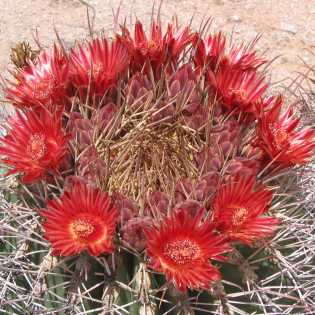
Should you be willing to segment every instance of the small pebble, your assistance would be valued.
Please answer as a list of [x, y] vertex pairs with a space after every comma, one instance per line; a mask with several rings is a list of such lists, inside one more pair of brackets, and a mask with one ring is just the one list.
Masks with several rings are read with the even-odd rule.
[[231, 22], [237, 23], [241, 22], [241, 20], [240, 16], [236, 15], [234, 15], [228, 18], [230, 19], [227, 19]]
[[298, 30], [297, 31], [297, 27], [293, 24], [286, 22], [281, 22], [280, 30], [281, 29], [283, 31], [288, 32], [286, 33], [296, 34]]

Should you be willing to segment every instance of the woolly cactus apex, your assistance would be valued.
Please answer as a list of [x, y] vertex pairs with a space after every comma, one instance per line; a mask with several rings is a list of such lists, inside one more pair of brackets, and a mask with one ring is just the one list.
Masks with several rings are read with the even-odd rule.
[[139, 20], [132, 29], [123, 26], [120, 32], [96, 37], [69, 49], [44, 50], [33, 63], [19, 70], [16, 82], [7, 82], [7, 97], [16, 108], [15, 118], [4, 122], [0, 151], [3, 164], [9, 169], [1, 183], [0, 246], [0, 308], [7, 314], [24, 314], [26, 310], [33, 314], [204, 314], [311, 314], [315, 313], [314, 294], [314, 217], [309, 197], [304, 199], [299, 185], [305, 185], [302, 166], [312, 161], [315, 147], [314, 132], [311, 127], [304, 127], [281, 96], [269, 95], [268, 68], [261, 72], [260, 66], [268, 61], [253, 49], [256, 39], [248, 44], [230, 44], [222, 31], [212, 35], [194, 32], [186, 25], [180, 27], [173, 23], [164, 28], [159, 19], [153, 19], [148, 33]]

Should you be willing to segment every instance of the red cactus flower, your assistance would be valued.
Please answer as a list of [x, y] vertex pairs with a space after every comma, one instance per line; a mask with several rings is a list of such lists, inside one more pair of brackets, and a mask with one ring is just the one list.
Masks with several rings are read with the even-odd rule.
[[254, 241], [271, 235], [277, 227], [278, 221], [276, 218], [263, 216], [262, 215], [267, 212], [272, 199], [272, 192], [262, 185], [255, 185], [255, 177], [238, 177], [230, 180], [220, 188], [213, 202], [213, 220], [220, 232], [231, 240], [239, 241], [249, 245]]
[[256, 51], [252, 50], [259, 38], [258, 36], [256, 39], [251, 42], [247, 45], [241, 44], [239, 47], [235, 46], [231, 48], [229, 52], [224, 55], [220, 62], [220, 67], [228, 67], [231, 69], [237, 69], [245, 71], [252, 71], [258, 69], [262, 65], [266, 63], [266, 60], [260, 57], [258, 57]]
[[43, 178], [50, 172], [57, 172], [64, 160], [67, 154], [69, 136], [62, 130], [61, 121], [61, 114], [51, 114], [47, 111], [43, 111], [39, 114], [30, 111], [23, 116], [20, 112], [16, 112], [16, 116], [11, 118], [10, 130], [8, 134], [0, 140], [0, 153], [2, 156], [2, 161], [13, 169], [8, 173], [23, 173], [22, 181], [25, 183], [31, 183]]
[[218, 72], [218, 74], [213, 77], [213, 73], [209, 72], [210, 79], [212, 82], [224, 106], [230, 111], [234, 110], [236, 115], [242, 111], [257, 116], [259, 110], [257, 105], [266, 89], [268, 88], [268, 84], [264, 83], [264, 78], [259, 78], [255, 71], [249, 71], [245, 72], [242, 70], [231, 71], [228, 67]]
[[212, 36], [210, 34], [206, 39], [199, 38], [201, 37], [196, 38], [196, 45], [194, 58], [194, 62], [197, 68], [201, 70], [205, 67], [210, 68], [213, 72], [218, 66], [220, 61], [224, 55], [225, 48], [226, 44], [226, 39], [222, 32], [220, 32]]
[[109, 89], [115, 86], [120, 75], [126, 71], [129, 61], [129, 56], [127, 47], [118, 39], [117, 39], [110, 43], [106, 38], [96, 38], [86, 46], [78, 45], [77, 50], [72, 50], [70, 57], [70, 70], [71, 76], [74, 86], [78, 89], [81, 100], [86, 101], [87, 93], [93, 98], [95, 95], [102, 98]]
[[212, 281], [217, 281], [220, 277], [220, 272], [210, 263], [209, 259], [223, 259], [221, 255], [230, 249], [223, 237], [214, 235], [212, 226], [209, 221], [202, 222], [203, 211], [201, 209], [193, 219], [185, 208], [180, 210], [164, 220], [160, 227], [155, 227], [146, 231], [148, 256], [150, 261], [149, 266], [153, 269], [164, 273], [167, 280], [171, 282], [181, 291], [186, 291], [187, 288], [195, 289], [204, 288], [209, 288]]
[[221, 31], [213, 36], [209, 35], [207, 38], [203, 39], [199, 37], [196, 41], [196, 46], [194, 58], [194, 62], [197, 68], [202, 69], [206, 67], [212, 71], [217, 72], [219, 69], [226, 68], [230, 70], [254, 71], [267, 61], [258, 57], [255, 51], [252, 50], [259, 38], [258, 37], [247, 45], [242, 44], [239, 46], [233, 46], [227, 53], [226, 44], [226, 38]]
[[38, 57], [35, 64], [29, 61], [29, 65], [22, 70], [14, 74], [15, 82], [11, 82], [6, 91], [6, 98], [14, 105], [21, 108], [30, 107], [38, 107], [38, 106], [50, 108], [59, 105], [65, 105], [69, 104], [69, 71], [68, 60], [61, 50], [55, 46], [51, 54], [44, 50]]
[[47, 208], [42, 210], [41, 214], [45, 220], [43, 225], [45, 232], [45, 238], [52, 243], [53, 255], [68, 256], [76, 255], [86, 250], [90, 255], [97, 256], [103, 253], [110, 253], [114, 250], [113, 243], [113, 239], [117, 218], [117, 210], [111, 203], [110, 199], [107, 194], [98, 189], [94, 189], [80, 182], [76, 182], [70, 191], [66, 192], [58, 199], [50, 200], [47, 204]]
[[128, 29], [122, 26], [122, 35], [116, 35], [128, 46], [131, 57], [131, 67], [135, 72], [139, 71], [140, 73], [143, 69], [143, 66], [149, 61], [153, 69], [159, 67], [165, 61], [166, 57], [166, 40], [165, 36], [163, 36], [161, 28], [159, 24], [153, 22], [151, 26], [151, 32], [149, 38], [147, 36], [144, 31], [143, 26], [141, 22], [137, 21], [135, 25], [134, 39]]
[[184, 50], [187, 47], [194, 41], [197, 37], [196, 33], [191, 33], [189, 27], [184, 27], [177, 29], [175, 29], [174, 25], [170, 24], [168, 24], [167, 35], [167, 39], [168, 53], [170, 57], [171, 61], [173, 61], [177, 60], [180, 55]]
[[137, 21], [135, 25], [134, 39], [127, 28], [122, 27], [122, 35], [117, 35], [128, 45], [132, 57], [131, 60], [131, 67], [136, 71], [142, 71], [147, 62], [149, 62], [155, 74], [160, 69], [162, 65], [170, 65], [167, 63], [175, 63], [184, 49], [192, 42], [195, 35], [190, 32], [188, 27], [174, 31], [174, 26], [170, 24], [168, 26], [167, 32], [163, 35], [162, 29], [160, 24], [154, 21], [151, 25], [150, 35], [148, 37], [145, 33], [141, 22]]
[[279, 96], [274, 102], [269, 111], [263, 112], [257, 126], [258, 146], [268, 155], [269, 159], [274, 161], [279, 167], [288, 167], [301, 164], [304, 164], [310, 161], [313, 155], [315, 146], [315, 133], [313, 129], [307, 128], [297, 131], [296, 129], [299, 124], [299, 119], [295, 117], [292, 107], [289, 107], [281, 116], [280, 114], [281, 108], [284, 101], [283, 97]]

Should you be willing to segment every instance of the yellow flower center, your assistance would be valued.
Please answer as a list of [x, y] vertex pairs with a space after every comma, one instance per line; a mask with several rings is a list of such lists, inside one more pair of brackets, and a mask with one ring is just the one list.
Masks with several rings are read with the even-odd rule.
[[241, 88], [242, 89], [232, 90], [231, 92], [234, 96], [236, 101], [240, 103], [246, 103], [248, 99], [248, 94], [245, 90]]
[[248, 210], [246, 208], [242, 207], [235, 207], [234, 214], [233, 212], [232, 219], [232, 223], [234, 226], [238, 226], [242, 224], [247, 218], [248, 214]]
[[273, 131], [274, 133], [274, 142], [277, 148], [279, 149], [283, 149], [288, 143], [288, 133], [284, 130], [280, 128], [281, 129], [275, 129], [275, 127]]
[[93, 64], [92, 71], [92, 75], [94, 79], [99, 77], [102, 72], [103, 74], [104, 70], [104, 65], [100, 62]]
[[158, 44], [154, 41], [152, 40], [147, 41], [149, 42], [145, 42], [141, 43], [139, 47], [142, 54], [145, 55], [152, 53], [155, 53], [158, 48]]
[[45, 79], [41, 80], [36, 84], [34, 84], [33, 93], [33, 97], [39, 99], [39, 100], [43, 100], [49, 98], [53, 91], [55, 87], [55, 84], [53, 80], [48, 80], [50, 79], [44, 80]]
[[182, 239], [184, 240], [177, 240], [173, 242], [166, 244], [166, 245], [164, 249], [164, 254], [169, 258], [175, 262], [177, 264], [183, 265], [188, 263], [192, 261], [198, 257], [200, 253], [200, 248], [196, 242], [186, 239]]
[[31, 136], [28, 142], [26, 152], [27, 150], [27, 154], [31, 157], [32, 160], [39, 160], [45, 155], [46, 151], [46, 140], [44, 135], [39, 133]]
[[71, 223], [71, 228], [73, 232], [77, 239], [84, 240], [88, 237], [95, 231], [95, 227], [93, 224], [86, 220], [82, 219], [78, 219]]
[[148, 42], [148, 49], [156, 49], [157, 47], [157, 45], [155, 41], [151, 40]]

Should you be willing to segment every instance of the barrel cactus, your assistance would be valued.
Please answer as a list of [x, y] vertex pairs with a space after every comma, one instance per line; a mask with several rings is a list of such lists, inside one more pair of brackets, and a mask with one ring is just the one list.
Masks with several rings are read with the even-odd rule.
[[28, 51], [20, 58], [14, 49], [15, 67], [3, 87], [4, 96], [16, 111], [1, 124], [3, 134], [0, 140], [0, 153], [4, 171], [3, 179], [0, 236], [0, 308], [6, 314], [309, 314], [315, 313], [314, 294], [314, 216], [309, 198], [303, 198], [303, 168], [312, 161], [315, 145], [313, 128], [302, 125], [296, 105], [290, 105], [283, 95], [271, 95], [266, 77], [268, 60], [255, 51], [256, 39], [246, 44], [231, 43], [223, 32], [210, 34], [171, 22], [164, 28], [158, 18], [153, 20], [147, 32], [139, 20], [130, 28], [123, 24], [116, 33], [99, 35], [65, 49], [60, 40], [50, 49], [37, 51], [24, 44]]

